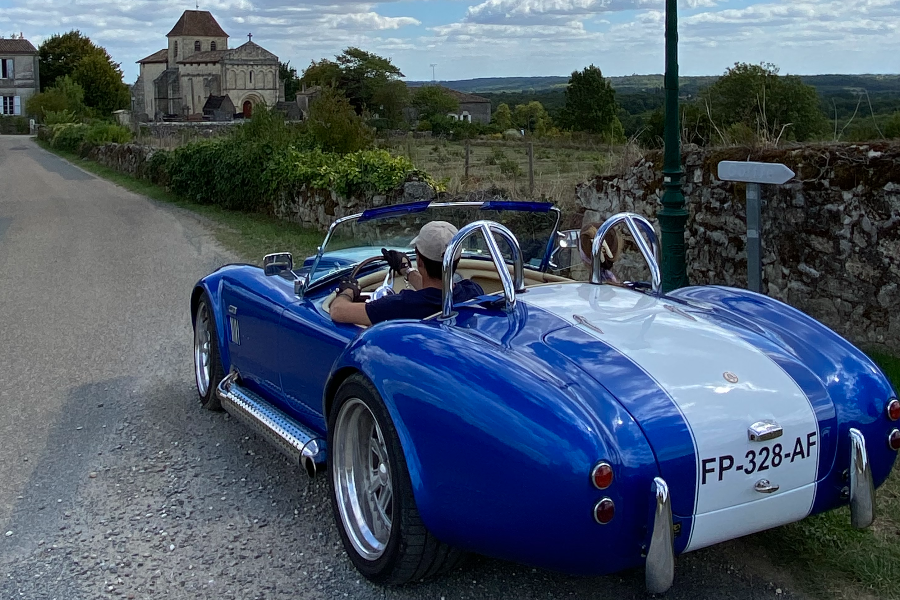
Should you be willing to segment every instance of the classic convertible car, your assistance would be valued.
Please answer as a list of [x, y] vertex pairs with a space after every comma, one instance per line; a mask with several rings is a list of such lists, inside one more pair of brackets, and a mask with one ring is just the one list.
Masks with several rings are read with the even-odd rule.
[[[900, 442], [900, 403], [884, 375], [862, 352], [814, 319], [765, 295], [719, 286], [688, 287], [665, 295], [660, 290], [657, 238], [649, 221], [628, 212], [608, 218], [594, 238], [591, 282], [577, 282], [552, 273], [554, 252], [575, 238], [557, 232], [559, 212], [548, 204], [501, 202], [443, 204], [422, 202], [374, 209], [335, 221], [316, 255], [295, 270], [290, 254], [267, 255], [263, 266], [227, 265], [199, 281], [191, 296], [196, 384], [203, 407], [225, 410], [250, 425], [312, 475], [328, 472], [335, 518], [348, 556], [363, 576], [386, 585], [414, 581], [445, 571], [466, 551], [575, 574], [603, 574], [643, 565], [649, 592], [662, 592], [672, 585], [676, 555], [850, 504], [852, 525], [866, 528], [874, 519], [874, 492], [890, 473]], [[368, 327], [334, 323], [328, 313], [340, 278], [356, 276], [367, 300], [401, 290], [406, 283], [391, 272], [380, 252], [382, 247], [414, 253], [411, 242], [422, 225], [431, 220], [450, 221], [460, 228], [445, 254], [442, 310], [423, 320], [395, 320]], [[641, 253], [650, 273], [649, 282], [611, 284], [600, 277], [601, 245], [611, 227], [619, 227]], [[460, 276], [480, 283], [486, 295], [455, 305], [451, 291]], [[454, 273], [451, 257], [462, 255]]]

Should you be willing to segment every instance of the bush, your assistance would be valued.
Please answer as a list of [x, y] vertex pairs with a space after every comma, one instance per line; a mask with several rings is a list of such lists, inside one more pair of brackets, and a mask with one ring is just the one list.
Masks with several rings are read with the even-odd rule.
[[85, 124], [67, 123], [49, 126], [52, 136], [50, 142], [52, 148], [74, 153], [78, 151], [79, 148], [86, 138], [89, 126]]
[[0, 135], [28, 134], [30, 131], [29, 122], [28, 118], [21, 116], [2, 116], [0, 119]]
[[78, 123], [66, 123], [51, 125], [45, 128], [50, 130], [50, 145], [55, 149], [86, 155], [90, 148], [109, 143], [128, 143], [132, 138], [129, 130], [123, 126], [101, 122], [90, 125]]

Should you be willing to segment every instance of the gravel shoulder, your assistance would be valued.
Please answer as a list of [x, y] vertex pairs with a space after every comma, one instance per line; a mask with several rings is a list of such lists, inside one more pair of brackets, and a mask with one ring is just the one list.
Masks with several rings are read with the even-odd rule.
[[[346, 559], [331, 515], [326, 478], [311, 480], [226, 414], [201, 411], [193, 385], [188, 297], [198, 277], [236, 258], [216, 243], [200, 220], [100, 180], [41, 150], [28, 138], [0, 136], [0, 305], [0, 340], [4, 368], [0, 370], [0, 543], [0, 598], [50, 599], [139, 598], [287, 598], [434, 599], [645, 598], [641, 569], [601, 578], [574, 578], [481, 557], [472, 557], [463, 568], [437, 580], [403, 588], [379, 589], [361, 578]], [[675, 584], [667, 599], [792, 597], [794, 586], [754, 545], [739, 541], [678, 557]]]

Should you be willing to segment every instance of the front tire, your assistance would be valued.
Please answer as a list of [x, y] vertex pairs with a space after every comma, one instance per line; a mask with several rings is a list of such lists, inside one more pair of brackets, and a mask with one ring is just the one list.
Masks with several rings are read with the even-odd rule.
[[367, 579], [380, 584], [397, 585], [430, 577], [450, 569], [458, 563], [461, 552], [438, 541], [425, 527], [417, 511], [405, 460], [396, 430], [377, 391], [371, 383], [360, 374], [347, 379], [338, 390], [328, 421], [328, 459], [332, 490], [331, 495], [333, 511], [344, 547], [354, 565]]
[[198, 304], [194, 320], [194, 359], [195, 381], [201, 405], [204, 409], [221, 412], [222, 408], [216, 393], [216, 389], [224, 376], [224, 371], [219, 353], [218, 340], [214, 317], [208, 295], [204, 292]]

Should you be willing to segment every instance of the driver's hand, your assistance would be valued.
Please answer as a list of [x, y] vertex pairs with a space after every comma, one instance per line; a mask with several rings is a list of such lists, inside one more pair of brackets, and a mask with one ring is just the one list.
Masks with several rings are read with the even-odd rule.
[[381, 252], [391, 269], [396, 273], [403, 274], [403, 269], [408, 269], [411, 267], [411, 263], [408, 257], [405, 253], [399, 251], [382, 248]]
[[[337, 291], [338, 295], [342, 295], [348, 297], [352, 302], [356, 302], [360, 299], [361, 292], [358, 281], [354, 278], [348, 277], [341, 280]], [[346, 290], [350, 290], [351, 293], [345, 293]]]

